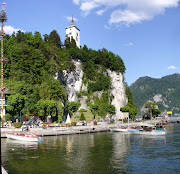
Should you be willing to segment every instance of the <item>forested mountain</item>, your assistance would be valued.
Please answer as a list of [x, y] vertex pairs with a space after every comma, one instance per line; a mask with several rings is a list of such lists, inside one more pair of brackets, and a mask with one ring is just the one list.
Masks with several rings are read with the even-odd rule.
[[165, 114], [166, 111], [173, 111], [173, 114], [180, 114], [180, 74], [175, 74], [162, 77], [161, 79], [157, 79], [149, 77], [142, 77], [140, 78], [130, 86], [130, 88], [134, 97], [135, 104], [136, 104], [139, 112], [140, 114], [140, 109], [142, 108], [146, 101], [150, 100], [155, 102], [156, 103], [157, 103], [159, 109]]
[[10, 95], [8, 98], [8, 105], [6, 109], [8, 113], [7, 119], [18, 118], [20, 112], [28, 117], [31, 114], [38, 114], [44, 121], [47, 115], [51, 115], [60, 121], [64, 113], [77, 111], [79, 104], [78, 102], [68, 102], [67, 97], [68, 92], [60, 81], [54, 78], [58, 72], [65, 70], [68, 72], [74, 71], [75, 67], [74, 60], [80, 60], [82, 64], [83, 73], [83, 83], [87, 85], [88, 90], [85, 95], [88, 97], [94, 92], [99, 91], [104, 91], [102, 97], [105, 97], [99, 100], [105, 100], [106, 106], [104, 105], [97, 107], [96, 103], [92, 103], [89, 97], [89, 108], [103, 118], [107, 114], [114, 114], [114, 107], [109, 103], [108, 94], [111, 84], [111, 79], [104, 72], [104, 70], [108, 69], [112, 71], [116, 71], [118, 73], [124, 74], [126, 69], [121, 57], [103, 48], [103, 49], [97, 51], [90, 49], [85, 45], [81, 49], [77, 48], [74, 40], [70, 41], [68, 37], [63, 44], [58, 33], [54, 30], [48, 35], [46, 34], [42, 37], [40, 33], [36, 31], [33, 35], [31, 32], [25, 33], [20, 31], [11, 35], [12, 36], [6, 35], [4, 38], [4, 57], [8, 58], [8, 63], [4, 65], [4, 82], [6, 86], [8, 86]]

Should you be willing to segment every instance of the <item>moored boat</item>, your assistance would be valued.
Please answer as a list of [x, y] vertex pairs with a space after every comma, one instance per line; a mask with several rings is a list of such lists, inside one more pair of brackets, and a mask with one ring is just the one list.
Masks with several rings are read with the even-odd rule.
[[37, 142], [43, 139], [42, 138], [42, 137], [34, 135], [35, 134], [28, 134], [16, 133], [6, 132], [5, 134], [7, 138], [16, 139], [14, 140], [28, 141], [32, 141]]
[[130, 133], [135, 134], [149, 135], [166, 135], [167, 133], [167, 131], [165, 130], [140, 130], [134, 129], [136, 130], [129, 130]]
[[128, 132], [128, 129], [126, 128], [116, 127], [112, 127], [111, 129], [110, 127], [110, 131], [115, 132]]
[[128, 132], [130, 130], [135, 130], [135, 126], [131, 127], [132, 128], [128, 127], [122, 127], [124, 126], [120, 127], [112, 127], [111, 126], [110, 131], [115, 132]]

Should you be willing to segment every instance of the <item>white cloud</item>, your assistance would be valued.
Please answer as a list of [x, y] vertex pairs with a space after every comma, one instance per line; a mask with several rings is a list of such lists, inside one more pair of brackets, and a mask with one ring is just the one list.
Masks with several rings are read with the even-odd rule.
[[[68, 16], [67, 19], [68, 21], [72, 21], [72, 17]], [[78, 21], [78, 19], [74, 17], [73, 18], [74, 21]]]
[[103, 9], [105, 10], [100, 10], [96, 12], [96, 14], [102, 16], [100, 15], [104, 15], [102, 14], [107, 10]]
[[92, 1], [89, 1], [81, 3], [80, 9], [84, 12], [85, 15], [88, 15], [92, 9], [97, 8], [99, 6], [96, 2]]
[[168, 69], [171, 70], [176, 70], [178, 68], [174, 66], [169, 66]]
[[9, 25], [10, 26], [4, 26], [4, 31], [5, 33], [10, 35], [13, 34], [14, 31], [15, 33], [19, 31], [20, 29], [23, 33], [24, 31], [23, 30], [18, 28], [16, 29]]
[[73, 2], [74, 4], [79, 5], [80, 1], [81, 0], [73, 0]]
[[166, 8], [168, 8], [177, 7], [180, 0], [73, 0], [73, 2], [77, 5], [79, 5], [84, 14], [87, 15], [91, 13], [91, 11], [98, 8], [98, 9], [96, 13], [98, 15], [103, 15], [104, 11], [103, 9], [110, 10], [111, 10], [110, 14], [111, 13], [109, 21], [110, 24], [124, 24], [128, 26], [135, 23], [139, 23], [145, 20], [149, 20], [153, 19], [154, 16], [161, 14], [163, 14]]
[[111, 14], [109, 22], [110, 24], [115, 23], [121, 23], [127, 25], [135, 23], [138, 23], [142, 21], [142, 20], [146, 20], [152, 18], [149, 16], [145, 16], [147, 15], [142, 12], [135, 13], [129, 10], [123, 10], [125, 11], [119, 10], [117, 10], [115, 11]]
[[133, 46], [135, 44], [131, 42], [128, 43], [123, 45], [126, 46]]
[[107, 25], [104, 25], [104, 28], [109, 30], [111, 28]]

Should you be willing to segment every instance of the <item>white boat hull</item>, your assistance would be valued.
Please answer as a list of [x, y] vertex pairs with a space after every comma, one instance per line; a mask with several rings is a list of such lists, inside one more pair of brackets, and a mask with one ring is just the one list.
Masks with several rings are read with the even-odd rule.
[[128, 132], [128, 129], [122, 128], [110, 128], [110, 131], [115, 132]]
[[148, 131], [134, 130], [129, 130], [130, 133], [135, 134], [148, 135], [166, 135], [167, 133], [167, 131], [159, 130]]
[[33, 135], [26, 134], [14, 133], [5, 133], [7, 138], [9, 138], [17, 140], [26, 141], [37, 142], [41, 140], [43, 138]]

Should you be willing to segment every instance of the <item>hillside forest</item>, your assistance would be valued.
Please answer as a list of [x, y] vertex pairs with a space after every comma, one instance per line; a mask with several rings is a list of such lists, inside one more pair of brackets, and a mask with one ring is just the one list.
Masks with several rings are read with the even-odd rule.
[[156, 103], [158, 107], [161, 111], [162, 115], [166, 115], [168, 110], [169, 111], [173, 111], [173, 115], [178, 115], [180, 112], [180, 74], [176, 73], [177, 74], [168, 75], [158, 79], [153, 78], [149, 77], [148, 76], [139, 78], [136, 82], [131, 85], [130, 88], [134, 97], [134, 102], [136, 103], [138, 110], [139, 114], [143, 112], [141, 110], [143, 106], [148, 100], [149, 100]]
[[[93, 50], [89, 48], [85, 45], [81, 48], [76, 47], [76, 44], [74, 40], [70, 41], [67, 37], [63, 44], [58, 33], [54, 30], [48, 35], [46, 34], [42, 37], [40, 33], [36, 31], [33, 35], [30, 31], [26, 33], [19, 31], [10, 35], [6, 35], [4, 38], [4, 57], [8, 58], [8, 63], [4, 65], [4, 82], [8, 89], [9, 95], [7, 100], [6, 115], [6, 120], [14, 120], [15, 118], [19, 118], [20, 113], [28, 118], [31, 115], [39, 115], [44, 122], [49, 114], [55, 120], [62, 121], [62, 116], [68, 113], [71, 115], [78, 110], [80, 103], [78, 102], [69, 102], [67, 99], [67, 92], [64, 86], [60, 82], [54, 78], [55, 74], [59, 71], [67, 70], [69, 72], [74, 70], [75, 66], [72, 60], [77, 59], [81, 60], [84, 73], [83, 82], [84, 83], [88, 84], [88, 91], [85, 95], [89, 96], [96, 91], [103, 91], [102, 98], [93, 104], [89, 102], [89, 106], [94, 114], [97, 114], [102, 117], [105, 117], [108, 113], [112, 115], [114, 112], [114, 106], [110, 105], [108, 101], [108, 92], [107, 92], [111, 85], [111, 81], [110, 77], [103, 74], [104, 69], [108, 69], [124, 74], [126, 69], [123, 61], [120, 56], [113, 53], [105, 49]], [[132, 93], [128, 92], [130, 103], [133, 104]], [[128, 85], [127, 88], [130, 91]], [[135, 105], [133, 105], [134, 109]]]

